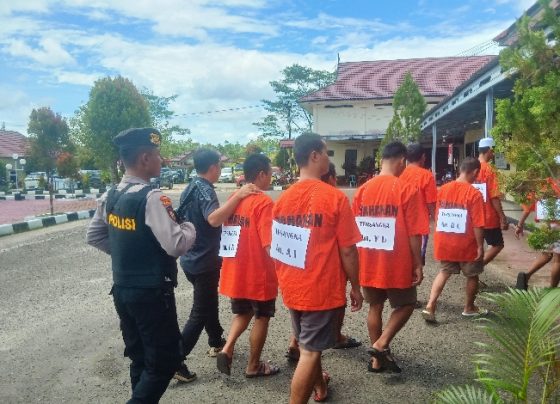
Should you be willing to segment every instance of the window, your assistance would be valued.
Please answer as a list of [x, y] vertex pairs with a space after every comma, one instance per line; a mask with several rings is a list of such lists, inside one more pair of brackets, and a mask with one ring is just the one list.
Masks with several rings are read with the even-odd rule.
[[334, 150], [329, 150], [328, 149], [327, 154], [329, 157], [333, 157], [334, 155]]

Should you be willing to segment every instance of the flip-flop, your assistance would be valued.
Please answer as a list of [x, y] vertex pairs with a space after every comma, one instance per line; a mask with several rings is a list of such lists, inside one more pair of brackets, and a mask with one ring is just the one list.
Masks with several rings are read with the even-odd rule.
[[325, 402], [328, 398], [328, 387], [330, 380], [330, 376], [328, 372], [324, 371], [323, 370], [322, 375], [326, 385], [326, 394], [322, 397], [320, 397], [315, 389], [313, 391], [313, 398], [315, 402]]
[[352, 337], [348, 336], [347, 336], [344, 342], [342, 342], [336, 343], [333, 349], [347, 349], [354, 348], [358, 347], [362, 345], [362, 342], [359, 341]]
[[275, 375], [279, 373], [280, 372], [280, 368], [274, 365], [269, 361], [265, 362], [261, 361], [258, 368], [257, 372], [253, 373], [245, 373], [245, 377], [248, 378], [266, 377]]
[[434, 324], [438, 322], [437, 321], [434, 313], [432, 313], [427, 310], [423, 310], [421, 313], [423, 318], [427, 323], [430, 323]]
[[[385, 371], [386, 369], [382, 366], [381, 366], [378, 368], [374, 368], [372, 362], [372, 360], [371, 359], [368, 363], [368, 367], [367, 368], [368, 372], [377, 373], [381, 373]], [[373, 355], [372, 358], [373, 360]]]
[[465, 312], [462, 312], [462, 316], [470, 318], [482, 317], [488, 315], [490, 311], [484, 308], [479, 308], [477, 312], [473, 312], [469, 313]]
[[232, 359], [224, 352], [219, 352], [216, 357], [217, 361], [217, 367], [220, 372], [225, 374], [229, 376], [230, 374], [231, 376]]

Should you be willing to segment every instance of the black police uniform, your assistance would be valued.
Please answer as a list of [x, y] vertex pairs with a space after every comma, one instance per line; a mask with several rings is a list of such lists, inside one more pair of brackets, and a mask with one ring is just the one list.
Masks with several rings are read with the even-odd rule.
[[[120, 319], [120, 324], [125, 345], [125, 355], [131, 359], [130, 372], [132, 388], [132, 397], [129, 403], [157, 403], [165, 391], [171, 379], [183, 360], [181, 337], [177, 321], [176, 304], [173, 290], [177, 283], [177, 268], [176, 257], [190, 248], [195, 238], [193, 227], [188, 223], [180, 225], [175, 222], [170, 224], [181, 228], [179, 243], [184, 247], [170, 256], [155, 235], [152, 227], [146, 224], [147, 203], [151, 193], [158, 192], [153, 196], [165, 202], [166, 207], [153, 205], [157, 208], [170, 208], [170, 201], [158, 190], [152, 190], [148, 183], [136, 177], [125, 176], [119, 186], [108, 191], [103, 197], [88, 231], [88, 242], [110, 254], [112, 262], [113, 282], [112, 294], [116, 310]], [[115, 138], [115, 142], [120, 148], [152, 145], [159, 145], [159, 132], [150, 128], [126, 130]], [[175, 218], [170, 209], [168, 217], [162, 217], [170, 220]], [[102, 233], [105, 229], [100, 223], [106, 223], [106, 236]], [[103, 249], [101, 243], [108, 240], [108, 245]]]

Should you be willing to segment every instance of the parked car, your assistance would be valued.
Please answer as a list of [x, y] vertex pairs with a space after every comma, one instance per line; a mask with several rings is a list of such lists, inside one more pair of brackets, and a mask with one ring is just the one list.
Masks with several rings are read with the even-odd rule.
[[190, 181], [191, 180], [193, 179], [197, 176], [197, 172], [196, 169], [193, 169], [190, 173], [188, 177]]
[[94, 188], [98, 189], [102, 187], [104, 184], [101, 178], [101, 171], [99, 170], [80, 170], [80, 173], [82, 177], [82, 179], [81, 183], [83, 184], [86, 182], [84, 177], [88, 176], [87, 177], [87, 183], [89, 187], [90, 188]]
[[25, 177], [24, 183], [25, 189], [30, 190], [34, 190], [40, 187], [39, 186], [39, 185], [41, 177], [46, 181], [47, 175], [46, 177], [46, 172], [32, 172]]
[[159, 177], [154, 177], [150, 179], [150, 185], [154, 188], [160, 188], [164, 187], [170, 189], [172, 189], [174, 185], [173, 176], [174, 175], [170, 172], [166, 171], [164, 172], [162, 171]]
[[234, 177], [233, 168], [231, 167], [224, 167], [221, 169], [221, 173], [218, 181], [220, 182], [224, 182], [233, 183], [234, 181]]

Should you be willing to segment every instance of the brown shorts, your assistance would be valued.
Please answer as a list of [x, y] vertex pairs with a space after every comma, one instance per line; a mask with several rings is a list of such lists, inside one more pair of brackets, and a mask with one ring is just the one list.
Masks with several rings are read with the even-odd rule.
[[382, 304], [387, 300], [389, 300], [391, 307], [396, 308], [408, 305], [412, 305], [416, 304], [417, 298], [416, 287], [413, 287], [405, 289], [395, 289], [397, 288], [384, 289], [369, 287], [362, 287], [365, 301], [371, 304]]
[[484, 268], [482, 261], [466, 262], [459, 262], [441, 261], [441, 272], [449, 274], [457, 274], [462, 273], [466, 277], [471, 277], [476, 276], [482, 273]]
[[276, 299], [265, 301], [261, 301], [246, 299], [231, 299], [231, 308], [233, 314], [247, 314], [253, 312], [256, 318], [265, 317], [269, 318], [274, 317], [275, 311], [275, 305]]
[[345, 308], [341, 307], [333, 309], [316, 311], [302, 311], [290, 309], [290, 313], [294, 335], [300, 346], [307, 351], [320, 352], [335, 346], [337, 334], [339, 327], [341, 312], [344, 312]]

